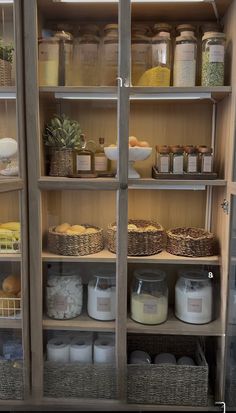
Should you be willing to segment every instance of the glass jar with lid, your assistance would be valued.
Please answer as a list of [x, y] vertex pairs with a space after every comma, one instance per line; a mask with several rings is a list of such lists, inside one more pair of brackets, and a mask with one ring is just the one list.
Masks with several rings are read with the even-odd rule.
[[139, 269], [134, 271], [134, 275], [131, 294], [131, 318], [135, 321], [140, 323], [153, 325], [162, 323], [166, 321], [168, 314], [168, 289], [165, 272], [158, 270]]
[[156, 162], [156, 166], [158, 170], [159, 173], [169, 173], [170, 171], [170, 150], [169, 146], [163, 145], [161, 146], [156, 146], [157, 155]]
[[174, 174], [183, 174], [184, 170], [184, 151], [183, 147], [177, 145], [175, 146], [171, 146], [171, 158], [172, 156], [171, 163], [171, 172]]
[[197, 173], [198, 171], [198, 151], [196, 147], [191, 145], [184, 147], [185, 153], [185, 172], [188, 173]]
[[59, 86], [59, 38], [52, 36], [51, 37], [39, 38], [38, 43], [38, 62], [39, 84], [41, 86]]
[[181, 271], [175, 287], [175, 313], [176, 317], [185, 322], [195, 324], [203, 324], [211, 322], [213, 317], [212, 304], [212, 298], [213, 292], [212, 283], [212, 279], [210, 279], [207, 271], [200, 271], [195, 270], [191, 271]]
[[132, 69], [131, 78], [133, 86], [139, 85], [139, 81], [144, 73], [150, 68], [150, 39], [148, 36], [149, 30], [150, 32], [149, 26], [145, 25], [133, 25], [132, 28], [131, 54], [132, 58]]
[[199, 172], [204, 173], [212, 173], [213, 171], [213, 155], [212, 148], [205, 146], [198, 146], [198, 150], [199, 168]]
[[63, 31], [56, 31], [55, 36], [59, 41], [59, 85], [62, 86], [68, 86], [72, 84], [72, 80], [73, 66], [72, 64], [73, 60], [73, 37], [71, 33]]
[[202, 78], [201, 82], [202, 86], [223, 86], [224, 84], [225, 56], [225, 49], [226, 37], [224, 33], [214, 32], [206, 32], [202, 38]]
[[179, 87], [190, 87], [195, 86], [196, 82], [196, 77], [197, 55], [197, 41], [196, 37], [192, 33], [192, 31], [182, 31], [181, 35], [176, 37], [176, 41], [174, 57], [174, 74], [173, 85]]
[[66, 271], [60, 272], [55, 271], [51, 270], [48, 274], [47, 280], [46, 291], [46, 308], [47, 314], [50, 318], [57, 319], [70, 319], [78, 316], [81, 314], [83, 301], [83, 287], [81, 278], [78, 274], [71, 272]]
[[176, 27], [176, 32], [181, 36], [195, 36], [196, 29], [194, 25], [188, 24], [181, 24]]
[[159, 23], [154, 25], [153, 30], [155, 35], [152, 39], [152, 66], [155, 71], [153, 74], [154, 81], [152, 82], [152, 86], [170, 86], [171, 64], [171, 31], [172, 27], [166, 23]]
[[104, 35], [102, 51], [101, 66], [101, 84], [105, 86], [117, 86], [118, 68], [118, 24], [109, 24], [104, 27]]
[[223, 27], [220, 23], [216, 22], [210, 22], [203, 24], [201, 27], [201, 31], [202, 35], [203, 35], [208, 32], [221, 32], [223, 31]]
[[94, 86], [99, 85], [100, 81], [99, 76], [99, 53], [100, 39], [99, 35], [100, 31], [98, 26], [91, 24], [85, 26], [80, 29], [80, 37], [77, 37], [74, 42], [73, 59], [73, 64], [74, 70], [73, 81], [74, 85], [85, 86]]
[[97, 320], [110, 321], [116, 319], [116, 274], [110, 271], [102, 270], [95, 274], [89, 282], [88, 287], [88, 303], [87, 308], [89, 316]]

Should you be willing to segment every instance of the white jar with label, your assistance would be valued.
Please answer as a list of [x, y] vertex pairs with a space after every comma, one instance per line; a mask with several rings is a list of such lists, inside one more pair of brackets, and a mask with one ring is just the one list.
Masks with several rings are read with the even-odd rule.
[[209, 277], [207, 271], [198, 271], [195, 270], [191, 271], [182, 271], [175, 287], [175, 314], [177, 318], [187, 323], [198, 324], [205, 324], [211, 322], [213, 318], [212, 299], [213, 294], [212, 281]]
[[174, 57], [174, 73], [173, 86], [180, 87], [192, 87], [196, 85], [196, 77], [197, 55], [197, 39], [191, 34], [187, 34], [176, 37], [176, 43]]
[[132, 25], [132, 42], [131, 46], [132, 66], [131, 78], [133, 86], [138, 85], [141, 77], [150, 67], [151, 63], [151, 58], [150, 54], [151, 50], [150, 38], [148, 36], [149, 31], [149, 27], [145, 25]]
[[184, 172], [184, 151], [183, 147], [176, 145], [178, 146], [171, 146], [171, 172], [174, 174], [183, 174]]
[[166, 321], [168, 314], [168, 289], [166, 279], [166, 275], [163, 271], [157, 270], [142, 269], [134, 271], [134, 276], [131, 295], [131, 318], [135, 321], [140, 323], [149, 325], [160, 324]]
[[47, 38], [40, 38], [38, 42], [38, 66], [39, 86], [58, 86], [59, 82], [59, 39], [55, 37], [49, 37]]
[[205, 146], [199, 146], [198, 149], [199, 167], [199, 172], [202, 173], [212, 173], [213, 171], [213, 157], [212, 148]]
[[108, 321], [113, 321], [116, 317], [116, 278], [115, 273], [109, 272], [105, 271], [100, 272], [93, 276], [88, 285], [88, 301], [87, 308], [89, 316], [97, 320]]
[[109, 24], [104, 27], [104, 31], [105, 35], [103, 41], [102, 51], [101, 56], [101, 85], [106, 86], [117, 86], [118, 68], [118, 24]]

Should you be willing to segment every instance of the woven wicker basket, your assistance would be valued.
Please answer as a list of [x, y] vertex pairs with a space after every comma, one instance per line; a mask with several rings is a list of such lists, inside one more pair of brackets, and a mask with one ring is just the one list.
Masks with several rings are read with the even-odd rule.
[[177, 228], [171, 229], [167, 231], [167, 246], [166, 251], [174, 255], [193, 257], [211, 256], [217, 254], [217, 244], [215, 236], [211, 233], [204, 230], [200, 228]]
[[161, 352], [169, 352], [175, 355], [177, 358], [181, 356], [191, 356], [195, 361], [197, 366], [171, 365], [167, 364], [161, 365], [149, 364], [151, 365], [128, 365], [128, 403], [155, 404], [161, 404], [189, 406], [206, 406], [208, 399], [208, 366], [199, 342], [190, 337], [135, 335], [128, 338], [128, 352], [139, 349], [148, 352], [152, 357]]
[[0, 360], [0, 400], [22, 400], [24, 396], [24, 386], [23, 367], [23, 363], [20, 361], [15, 362], [11, 361]]
[[81, 256], [93, 254], [100, 252], [104, 247], [103, 234], [103, 230], [100, 228], [86, 224], [81, 224], [87, 228], [94, 228], [98, 231], [95, 233], [89, 234], [71, 235], [60, 233], [55, 232], [55, 227], [50, 227], [48, 235], [48, 248], [50, 252], [61, 255], [70, 256], [74, 256], [78, 255]]
[[[156, 222], [147, 220], [129, 220], [127, 224], [133, 224], [137, 226], [140, 230], [128, 229], [128, 256], [144, 256], [153, 255], [159, 253], [165, 249], [166, 241], [166, 237], [164, 229], [161, 225]], [[114, 223], [108, 226], [107, 235], [107, 246], [109, 251], [116, 253], [116, 224]], [[150, 225], [156, 228], [156, 230], [142, 231], [141, 229], [150, 226]]]
[[12, 64], [10, 62], [0, 59], [0, 86], [11, 86], [12, 82], [11, 77]]
[[73, 174], [73, 157], [74, 151], [71, 149], [62, 149], [54, 148], [51, 150], [50, 171], [50, 176], [58, 176], [65, 177], [69, 176]]
[[68, 363], [64, 364], [50, 361], [44, 361], [44, 397], [53, 397], [58, 398], [63, 397], [67, 398], [112, 399], [117, 399], [116, 371], [115, 365], [99, 365], [75, 363]]

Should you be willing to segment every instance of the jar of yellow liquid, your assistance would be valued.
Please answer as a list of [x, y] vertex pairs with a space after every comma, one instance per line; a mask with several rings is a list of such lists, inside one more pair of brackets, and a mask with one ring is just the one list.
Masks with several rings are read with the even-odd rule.
[[38, 62], [39, 82], [39, 86], [58, 86], [59, 80], [59, 39], [53, 36], [51, 37], [40, 38], [38, 42]]
[[131, 47], [132, 61], [132, 78], [131, 76], [132, 85], [135, 86], [139, 84], [139, 80], [144, 73], [151, 67], [151, 44], [150, 39], [148, 36], [149, 30], [150, 32], [149, 26], [143, 25], [133, 25], [132, 30], [132, 43]]

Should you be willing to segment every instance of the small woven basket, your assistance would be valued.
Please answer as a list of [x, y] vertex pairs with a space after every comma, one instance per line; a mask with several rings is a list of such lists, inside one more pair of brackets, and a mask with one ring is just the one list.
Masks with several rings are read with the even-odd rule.
[[[159, 253], [165, 249], [166, 241], [166, 237], [164, 229], [160, 224], [154, 221], [144, 220], [129, 220], [128, 223], [129, 224], [137, 225], [138, 229], [128, 229], [128, 256], [146, 256], [153, 255]], [[109, 251], [116, 253], [116, 224], [114, 223], [108, 226], [107, 235], [107, 246]], [[149, 230], [145, 231], [142, 229], [149, 226], [152, 226], [156, 228], [155, 230]]]
[[0, 59], [0, 86], [11, 86], [12, 82], [11, 75], [12, 68], [12, 64], [10, 62]]
[[169, 352], [173, 354], [178, 358], [182, 356], [188, 356], [194, 358], [196, 366], [184, 365], [177, 365], [164, 364], [160, 365], [152, 364], [128, 365], [128, 403], [172, 405], [193, 406], [206, 406], [208, 399], [208, 365], [201, 347], [199, 341], [191, 337], [161, 336], [135, 335], [128, 337], [128, 353], [135, 350], [142, 350], [148, 352], [153, 359], [156, 354], [163, 352]]
[[0, 400], [22, 400], [24, 396], [24, 386], [23, 367], [23, 363], [20, 361], [10, 361], [0, 360]]
[[218, 253], [217, 243], [214, 234], [210, 233], [201, 228], [177, 228], [171, 229], [167, 231], [167, 244], [166, 251], [174, 255], [184, 256], [191, 257], [197, 257], [210, 256], [214, 255]]
[[68, 256], [81, 256], [93, 254], [100, 252], [104, 247], [103, 235], [103, 231], [101, 228], [93, 226], [86, 224], [82, 224], [86, 228], [94, 228], [98, 231], [96, 233], [88, 234], [85, 233], [83, 234], [67, 235], [69, 234], [59, 233], [55, 232], [55, 227], [50, 227], [48, 234], [48, 247], [49, 251], [55, 254], [63, 255]]
[[107, 364], [99, 365], [75, 363], [61, 363], [48, 361], [44, 361], [44, 397], [67, 398], [77, 398], [100, 399], [117, 399], [116, 369], [115, 366]]
[[73, 153], [74, 153], [73, 149], [63, 149], [53, 148], [51, 152], [50, 169], [50, 173], [49, 171], [50, 176], [57, 176], [66, 177], [72, 175], [73, 175]]

